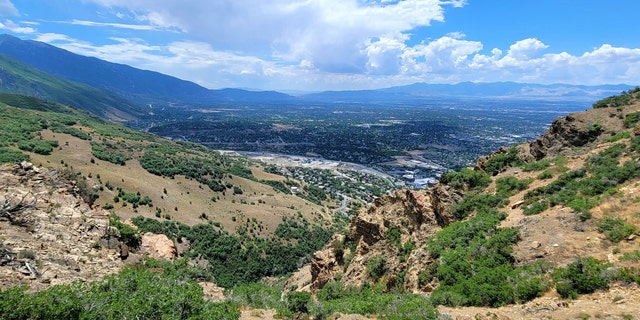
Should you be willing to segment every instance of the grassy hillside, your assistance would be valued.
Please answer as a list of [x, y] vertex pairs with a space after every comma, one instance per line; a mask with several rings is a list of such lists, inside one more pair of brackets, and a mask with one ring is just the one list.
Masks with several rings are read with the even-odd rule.
[[[95, 192], [94, 204], [108, 207], [124, 219], [139, 215], [156, 218], [167, 218], [191, 225], [209, 220], [220, 224], [232, 232], [249, 221], [259, 221], [261, 234], [271, 234], [284, 217], [301, 215], [321, 224], [332, 219], [323, 207], [300, 197], [287, 192], [288, 186], [301, 183], [264, 171], [261, 166], [243, 157], [234, 157], [223, 155], [196, 144], [171, 141], [113, 124], [85, 112], [58, 104], [20, 95], [0, 94], [0, 128], [0, 161], [5, 162], [26, 159], [40, 165], [79, 172]], [[131, 193], [149, 198], [150, 205], [124, 199]]]
[[128, 101], [108, 92], [83, 84], [66, 80], [43, 72], [5, 55], [0, 55], [0, 92], [20, 94], [34, 97], [49, 101], [54, 101], [79, 108], [115, 121], [130, 120], [145, 113], [144, 110]]

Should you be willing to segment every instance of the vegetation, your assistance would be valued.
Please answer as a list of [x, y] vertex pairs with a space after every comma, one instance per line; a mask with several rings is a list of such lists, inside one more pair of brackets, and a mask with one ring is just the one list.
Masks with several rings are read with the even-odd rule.
[[603, 232], [609, 240], [615, 242], [619, 242], [624, 239], [637, 232], [635, 226], [628, 224], [622, 219], [612, 217], [608, 217], [599, 221], [598, 226], [598, 231]]
[[115, 145], [105, 140], [102, 144], [91, 142], [92, 155], [101, 160], [124, 166], [127, 160], [131, 159], [131, 157], [125, 153], [121, 152], [126, 146], [122, 143], [119, 145]]
[[494, 176], [504, 170], [504, 168], [522, 164], [522, 159], [521, 161], [517, 154], [518, 152], [516, 146], [509, 148], [507, 152], [502, 152], [495, 155], [485, 162], [485, 171]]
[[[76, 282], [69, 285], [56, 285], [47, 290], [35, 293], [26, 293], [26, 287], [15, 287], [0, 292], [0, 318], [5, 319], [177, 319], [238, 319], [240, 315], [237, 306], [233, 302], [214, 303], [205, 301], [202, 289], [195, 281], [183, 272], [177, 270], [188, 268], [185, 262], [181, 268], [172, 268], [166, 263], [162, 264], [152, 262], [148, 265], [134, 265], [126, 268], [118, 274], [107, 276], [102, 280], [90, 283]], [[161, 272], [155, 271], [161, 268]]]
[[447, 184], [459, 190], [476, 190], [483, 189], [488, 186], [491, 181], [491, 177], [484, 171], [480, 170], [474, 170], [465, 168], [457, 172], [448, 172], [443, 175], [440, 180], [441, 183]]
[[200, 224], [191, 227], [174, 221], [168, 221], [160, 222], [154, 219], [139, 217], [131, 219], [141, 232], [152, 232], [165, 235], [180, 242], [184, 238], [190, 242], [191, 248], [186, 256], [192, 258], [205, 258], [209, 263], [206, 269], [212, 276], [218, 285], [229, 288], [239, 284], [244, 284], [257, 281], [266, 276], [280, 276], [295, 270], [310, 259], [310, 255], [321, 248], [328, 240], [332, 234], [332, 230], [314, 226], [304, 219], [288, 219], [278, 226], [273, 238], [262, 238], [250, 235], [244, 230], [238, 230], [238, 235], [231, 234], [207, 224]]
[[630, 104], [634, 98], [636, 98], [640, 92], [640, 87], [636, 87], [636, 88], [625, 91], [618, 95], [610, 96], [600, 100], [596, 101], [592, 106], [594, 109], [598, 108], [617, 107], [621, 107]]
[[628, 180], [640, 176], [640, 164], [634, 160], [629, 160], [620, 165], [620, 159], [622, 154], [630, 151], [634, 152], [634, 157], [638, 159], [638, 152], [634, 150], [633, 143], [637, 138], [633, 139], [631, 148], [627, 148], [625, 144], [619, 143], [613, 145], [599, 153], [588, 157], [584, 167], [561, 174], [556, 180], [543, 187], [536, 188], [525, 195], [525, 203], [523, 209], [525, 214], [537, 214], [548, 208], [559, 204], [570, 207], [579, 214], [581, 219], [585, 220], [591, 217], [590, 211], [597, 203], [601, 195], [614, 193], [617, 187]]
[[580, 258], [575, 262], [570, 264], [565, 268], [559, 268], [554, 271], [553, 276], [557, 292], [564, 298], [570, 298], [575, 299], [580, 294], [593, 293], [595, 290], [608, 288], [609, 283], [613, 278], [613, 274], [604, 272], [606, 268], [610, 266], [608, 263], [589, 257], [585, 258]]

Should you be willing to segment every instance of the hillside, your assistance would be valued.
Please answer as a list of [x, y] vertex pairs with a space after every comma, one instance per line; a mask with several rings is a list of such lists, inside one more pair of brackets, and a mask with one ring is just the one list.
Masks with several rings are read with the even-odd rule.
[[45, 100], [54, 101], [76, 107], [93, 113], [102, 117], [116, 121], [125, 121], [134, 119], [146, 113], [142, 108], [122, 98], [108, 92], [83, 84], [62, 79], [41, 71], [8, 56], [0, 54], [0, 92], [26, 95]]
[[631, 319], [640, 313], [640, 270], [637, 265], [639, 250], [637, 236], [640, 231], [640, 213], [638, 209], [640, 186], [640, 90], [635, 89], [594, 104], [594, 109], [569, 115], [555, 120], [547, 132], [533, 141], [501, 150], [478, 161], [476, 167], [444, 175], [437, 186], [425, 191], [402, 190], [378, 199], [352, 219], [347, 235], [336, 235], [324, 249], [316, 253], [310, 265], [293, 276], [285, 287], [314, 293], [318, 298], [314, 312], [355, 312], [367, 302], [353, 300], [353, 290], [378, 290], [387, 294], [407, 292], [428, 296], [441, 313], [464, 319], [478, 316], [501, 319], [524, 318], [590, 318]]
[[266, 91], [251, 91], [236, 89], [210, 90], [194, 83], [156, 72], [134, 68], [127, 65], [113, 63], [91, 57], [82, 56], [42, 42], [22, 40], [9, 35], [0, 35], [0, 53], [11, 57], [24, 63], [56, 77], [83, 84], [102, 90], [138, 105], [158, 104], [163, 105], [179, 103], [214, 103], [288, 101], [291, 97], [282, 93]]
[[[283, 192], [281, 186], [299, 182], [284, 179], [241, 157], [228, 157], [193, 144], [170, 141], [111, 124], [62, 105], [22, 96], [4, 96], [1, 110], [0, 161], [13, 163], [28, 160], [32, 162], [2, 168], [3, 181], [14, 181], [2, 189], [2, 249], [10, 259], [0, 265], [5, 288], [25, 283], [40, 293], [28, 294], [17, 287], [0, 292], [0, 315], [46, 314], [57, 319], [76, 316], [107, 317], [111, 314], [180, 318], [176, 312], [218, 319], [253, 318], [297, 318], [305, 314], [322, 319], [346, 314], [385, 319], [448, 318], [471, 319], [588, 318], [633, 319], [640, 311], [640, 251], [638, 247], [640, 174], [640, 89], [598, 101], [591, 110], [556, 119], [544, 134], [533, 141], [501, 149], [478, 160], [475, 167], [445, 174], [438, 185], [428, 190], [399, 190], [381, 197], [357, 213], [346, 230], [341, 231], [339, 218], [313, 202]], [[140, 241], [153, 233], [167, 236], [173, 262], [145, 259]], [[60, 277], [48, 280], [32, 268], [59, 265]], [[231, 290], [216, 297], [227, 302], [210, 302], [212, 282]], [[66, 264], [60, 260], [66, 249], [79, 256]], [[91, 269], [96, 259], [107, 259], [109, 268]], [[116, 239], [119, 250], [109, 249], [102, 239]], [[17, 219], [14, 213], [35, 212], [26, 220]], [[106, 219], [109, 233], [98, 235]], [[62, 251], [44, 250], [59, 243]], [[77, 279], [96, 282], [65, 284]], [[97, 281], [101, 275], [121, 271]], [[95, 309], [96, 301], [107, 307]]]

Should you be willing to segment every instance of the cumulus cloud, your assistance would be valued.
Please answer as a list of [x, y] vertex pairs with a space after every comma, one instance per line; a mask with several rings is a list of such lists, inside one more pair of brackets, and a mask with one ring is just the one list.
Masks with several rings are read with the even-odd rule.
[[[640, 83], [640, 49], [621, 48], [606, 44], [581, 54], [554, 51], [542, 38], [513, 39], [513, 43], [496, 48], [486, 48], [481, 39], [470, 39], [461, 31], [426, 39], [415, 38], [417, 28], [429, 27], [434, 21], [445, 21], [444, 10], [467, 5], [465, 0], [283, 0], [266, 1], [152, 0], [83, 0], [101, 6], [101, 22], [76, 19], [67, 21], [73, 26], [108, 30], [112, 38], [104, 39], [98, 44], [60, 34], [51, 33], [39, 34], [37, 40], [51, 43], [77, 53], [165, 73], [194, 81], [211, 88], [236, 86], [269, 89], [359, 89], [385, 87], [416, 82], [449, 83], [464, 81], [513, 81], [546, 83], [561, 82], [580, 84], [622, 83]], [[0, 28], [33, 33], [31, 26], [6, 20]], [[150, 33], [160, 36], [146, 39], [138, 38]]]
[[165, 28], [174, 28], [195, 36], [198, 40], [210, 43], [218, 50], [230, 50], [242, 53], [251, 53], [264, 57], [269, 56], [294, 65], [304, 61], [312, 63], [317, 69], [329, 72], [348, 73], [382, 70], [375, 60], [381, 58], [380, 51], [385, 43], [381, 42], [372, 47], [373, 39], [397, 37], [419, 26], [428, 26], [433, 21], [444, 21], [444, 5], [461, 6], [464, 1], [411, 0], [388, 2], [365, 2], [353, 0], [311, 0], [302, 2], [295, 0], [261, 1], [217, 1], [197, 0], [176, 2], [171, 0], [92, 0], [103, 6], [123, 8], [135, 13], [139, 20]]

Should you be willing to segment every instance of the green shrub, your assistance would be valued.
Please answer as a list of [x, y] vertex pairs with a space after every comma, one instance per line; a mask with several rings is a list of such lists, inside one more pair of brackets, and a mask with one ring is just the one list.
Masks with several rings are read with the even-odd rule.
[[620, 260], [625, 261], [632, 261], [636, 262], [640, 261], [640, 252], [639, 250], [635, 250], [631, 252], [625, 252], [621, 258], [620, 259]]
[[188, 319], [239, 319], [240, 313], [236, 304], [227, 302], [221, 303], [208, 302], [204, 300], [202, 288], [192, 279], [176, 273], [168, 269], [163, 269], [163, 272], [152, 272], [139, 264], [126, 268], [118, 274], [107, 276], [99, 281], [89, 283], [75, 282], [69, 285], [56, 285], [46, 290], [35, 293], [25, 293], [26, 287], [16, 287], [0, 292], [0, 318], [5, 319]]
[[622, 139], [626, 139], [631, 137], [631, 132], [629, 131], [622, 131], [624, 132], [620, 132], [614, 135], [607, 140], [607, 142], [614, 142], [618, 141]]
[[115, 214], [110, 214], [109, 217], [110, 226], [114, 227], [118, 230], [119, 236], [120, 241], [121, 241], [128, 246], [132, 248], [137, 248], [140, 244], [141, 236], [139, 231], [131, 226], [121, 222], [119, 217]]
[[553, 178], [553, 174], [551, 170], [545, 170], [537, 176], [538, 179], [545, 180]]
[[640, 121], [640, 112], [633, 112], [635, 113], [631, 113], [625, 116], [624, 120], [624, 124], [625, 128], [630, 128], [634, 127], [637, 122]]
[[547, 168], [551, 165], [551, 162], [547, 160], [541, 160], [539, 161], [522, 164], [524, 165], [522, 167], [524, 172], [539, 171], [543, 170]]
[[399, 246], [400, 242], [401, 233], [399, 228], [397, 227], [389, 227], [385, 233], [385, 238], [387, 243], [395, 244]]
[[52, 152], [54, 147], [58, 147], [58, 141], [54, 140], [28, 140], [26, 141], [21, 141], [18, 143], [18, 147], [20, 150], [32, 152], [43, 155], [48, 155]]
[[526, 215], [534, 215], [538, 214], [542, 212], [548, 208], [548, 204], [547, 202], [543, 200], [539, 200], [532, 203], [523, 207], [523, 214]]
[[485, 164], [485, 171], [492, 175], [495, 175], [501, 172], [506, 168], [511, 166], [518, 165], [522, 164], [522, 160], [518, 157], [517, 152], [518, 152], [516, 147], [511, 147], [507, 152], [499, 153], [490, 158]]
[[458, 203], [452, 208], [452, 212], [456, 219], [460, 220], [465, 218], [475, 211], [479, 211], [486, 210], [492, 208], [496, 208], [503, 207], [508, 204], [508, 200], [504, 194], [498, 194], [494, 195], [483, 193], [478, 194], [466, 194], [462, 201]]
[[559, 268], [554, 271], [553, 277], [557, 292], [564, 298], [570, 298], [575, 299], [580, 294], [584, 294], [591, 293], [599, 289], [604, 289], [608, 288], [610, 279], [604, 271], [611, 265], [603, 261], [595, 259], [591, 257], [580, 258], [575, 262], [570, 264], [565, 268]]
[[381, 256], [373, 256], [367, 263], [367, 270], [370, 276], [376, 281], [380, 279], [387, 271], [384, 258]]
[[615, 242], [619, 242], [624, 239], [625, 239], [636, 232], [635, 226], [627, 224], [624, 220], [616, 218], [608, 217], [599, 221], [598, 226], [598, 231], [604, 233], [609, 240]]
[[311, 299], [311, 294], [308, 292], [303, 292], [291, 291], [286, 294], [285, 299], [287, 303], [287, 308], [291, 311], [297, 313], [308, 313], [308, 306]]
[[464, 190], [483, 189], [489, 185], [491, 181], [491, 177], [485, 172], [480, 170], [474, 170], [466, 168], [456, 172], [448, 172], [442, 175], [440, 179], [441, 183], [449, 185], [456, 189], [460, 190]]
[[502, 177], [496, 180], [497, 193], [502, 194], [506, 196], [510, 196], [518, 192], [526, 189], [532, 181], [532, 179], [521, 179], [523, 180], [518, 179], [513, 176], [505, 176], [507, 177]]
[[19, 151], [11, 149], [5, 148], [0, 148], [0, 164], [5, 163], [18, 163], [22, 161], [27, 161], [31, 158], [27, 155], [26, 155]]

